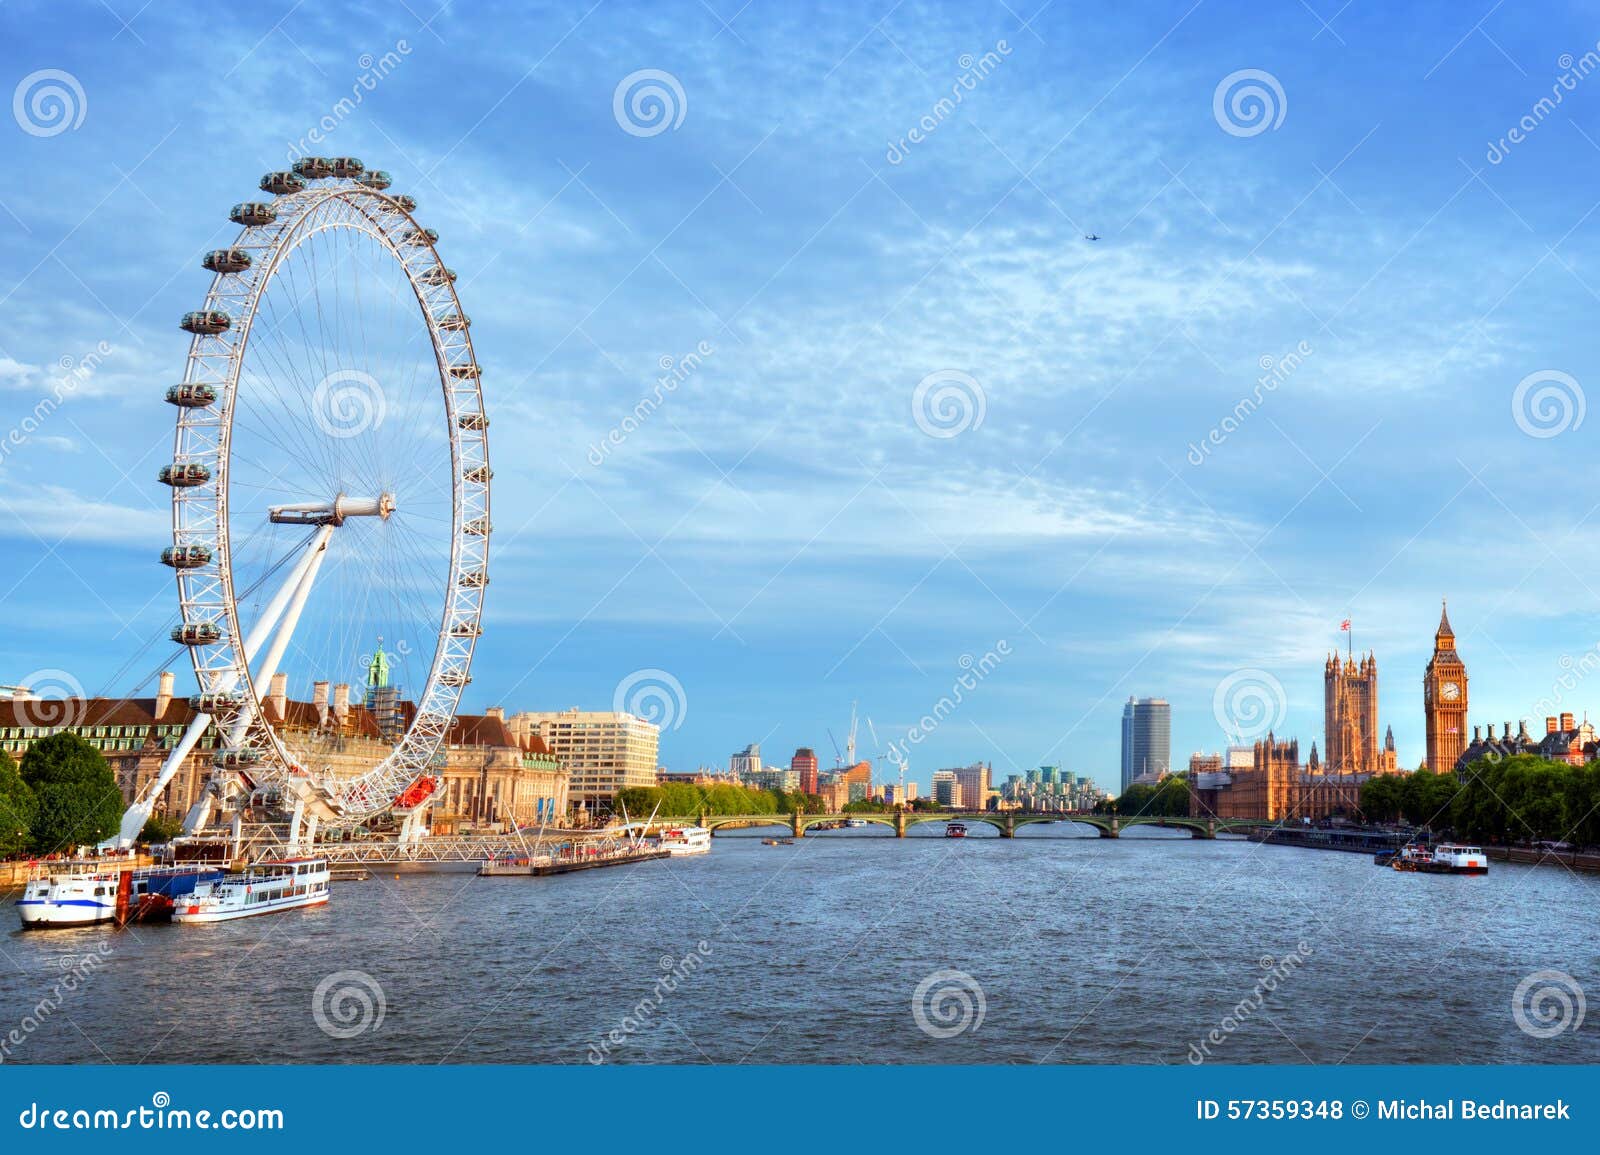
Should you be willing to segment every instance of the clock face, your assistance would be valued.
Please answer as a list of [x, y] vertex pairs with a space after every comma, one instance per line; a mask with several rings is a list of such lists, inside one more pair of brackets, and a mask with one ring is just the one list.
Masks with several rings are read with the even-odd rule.
[[1460, 699], [1461, 693], [1461, 689], [1459, 685], [1452, 681], [1446, 681], [1441, 688], [1441, 696], [1444, 701], [1454, 702]]

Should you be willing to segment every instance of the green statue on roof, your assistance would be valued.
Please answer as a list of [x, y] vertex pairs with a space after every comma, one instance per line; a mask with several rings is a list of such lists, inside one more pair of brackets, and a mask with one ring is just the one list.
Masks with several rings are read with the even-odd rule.
[[389, 659], [382, 646], [382, 639], [381, 634], [368, 667], [368, 679], [367, 683], [369, 689], [380, 689], [389, 687]]

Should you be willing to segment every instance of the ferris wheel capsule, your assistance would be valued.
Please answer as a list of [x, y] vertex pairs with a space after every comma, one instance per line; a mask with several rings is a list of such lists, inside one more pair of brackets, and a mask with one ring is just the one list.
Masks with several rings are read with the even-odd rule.
[[332, 176], [332, 162], [329, 158], [317, 157], [304, 157], [295, 161], [292, 167], [295, 174], [307, 180], [317, 180]]
[[260, 189], [280, 196], [288, 195], [305, 190], [306, 181], [299, 175], [291, 171], [277, 171], [264, 174], [259, 183]]
[[229, 215], [230, 220], [242, 226], [253, 227], [269, 225], [275, 222], [278, 214], [276, 208], [273, 204], [262, 202], [242, 202], [233, 206]]
[[469, 482], [483, 485], [493, 478], [493, 472], [488, 466], [480, 465], [467, 468], [463, 473], [463, 479]]
[[458, 584], [463, 588], [481, 589], [487, 585], [489, 581], [487, 574], [482, 569], [463, 573]]
[[451, 378], [460, 381], [478, 380], [481, 376], [481, 369], [475, 362], [450, 366], [448, 371]]
[[458, 669], [450, 669], [441, 673], [440, 679], [444, 684], [456, 687], [463, 687], [470, 683], [472, 679], [468, 672]]
[[431, 268], [420, 275], [419, 279], [422, 283], [436, 287], [454, 283], [458, 277], [454, 270], [442, 265], [438, 265]]
[[442, 316], [438, 319], [437, 324], [441, 329], [449, 331], [461, 331], [469, 328], [471, 323], [470, 318], [463, 314], [457, 313], [450, 313]]
[[158, 481], [174, 488], [192, 488], [205, 484], [211, 480], [211, 471], [205, 464], [197, 462], [167, 464], [158, 471]]
[[168, 403], [184, 408], [202, 408], [214, 404], [217, 398], [217, 391], [211, 384], [202, 382], [176, 384], [167, 390], [165, 396]]
[[201, 545], [167, 546], [161, 553], [161, 563], [177, 570], [190, 570], [199, 568], [210, 563], [213, 556], [211, 549]]
[[192, 695], [188, 700], [191, 709], [202, 713], [213, 714], [227, 710], [236, 710], [244, 704], [245, 699], [243, 694], [237, 691]]
[[360, 160], [353, 157], [335, 157], [328, 161], [331, 174], [334, 178], [349, 179], [359, 179], [365, 171], [365, 164]]
[[482, 431], [487, 429], [489, 425], [489, 418], [481, 412], [465, 412], [458, 415], [457, 422], [459, 428], [470, 431]]
[[193, 647], [213, 644], [221, 638], [221, 629], [214, 622], [191, 622], [181, 624], [170, 631], [171, 640], [182, 645]]
[[488, 536], [492, 530], [492, 526], [485, 518], [476, 518], [463, 523], [462, 532], [471, 536]]
[[218, 335], [228, 330], [231, 326], [231, 319], [228, 314], [219, 310], [201, 310], [185, 313], [180, 322], [180, 327], [192, 334], [201, 335]]
[[389, 173], [383, 170], [368, 170], [362, 175], [356, 178], [361, 185], [380, 192], [387, 189], [392, 185], [392, 179]]
[[243, 249], [224, 249], [209, 251], [202, 260], [202, 266], [211, 272], [232, 274], [242, 272], [251, 267], [252, 261], [251, 253]]
[[260, 750], [253, 747], [246, 746], [220, 751], [213, 757], [213, 764], [220, 768], [235, 769], [253, 766], [262, 761], [262, 754]]
[[423, 228], [419, 229], [413, 229], [404, 234], [402, 239], [404, 243], [418, 246], [437, 243], [439, 239], [439, 232], [431, 228]]
[[398, 205], [408, 214], [415, 212], [417, 206], [417, 202], [415, 198], [406, 194], [396, 194], [390, 198], [394, 203]]

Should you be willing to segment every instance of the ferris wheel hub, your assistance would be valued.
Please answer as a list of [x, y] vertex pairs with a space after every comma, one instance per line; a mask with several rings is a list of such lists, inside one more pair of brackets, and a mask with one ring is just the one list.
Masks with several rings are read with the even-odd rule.
[[331, 501], [277, 505], [269, 508], [269, 521], [278, 524], [313, 525], [342, 525], [348, 517], [375, 516], [386, 521], [398, 506], [393, 493], [385, 492], [374, 498], [353, 498], [340, 493]]

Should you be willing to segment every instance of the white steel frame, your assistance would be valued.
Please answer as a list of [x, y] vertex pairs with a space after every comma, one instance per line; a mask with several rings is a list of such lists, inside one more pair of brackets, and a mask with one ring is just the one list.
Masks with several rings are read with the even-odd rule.
[[[286, 808], [303, 804], [326, 825], [354, 824], [384, 812], [418, 777], [431, 772], [464, 690], [481, 625], [490, 525], [488, 442], [479, 371], [459, 299], [451, 278], [426, 273], [445, 269], [435, 247], [408, 210], [395, 199], [354, 179], [322, 179], [268, 202], [278, 211], [273, 223], [243, 227], [232, 247], [251, 254], [251, 265], [239, 273], [216, 273], [203, 308], [228, 314], [232, 325], [220, 334], [193, 336], [183, 383], [211, 385], [217, 399], [203, 408], [180, 407], [174, 442], [173, 464], [201, 463], [211, 469], [208, 483], [172, 491], [172, 540], [175, 547], [203, 546], [211, 554], [204, 566], [176, 571], [181, 616], [185, 624], [213, 623], [221, 633], [216, 642], [190, 647], [200, 692], [217, 703], [212, 716], [223, 741], [209, 790], [216, 798], [237, 800], [241, 772], [251, 793], [278, 791]], [[355, 779], [317, 780], [296, 760], [260, 710], [261, 696], [242, 639], [231, 562], [228, 517], [230, 439], [244, 358], [260, 299], [281, 264], [295, 248], [321, 231], [351, 228], [377, 240], [400, 265], [415, 295], [434, 348], [448, 426], [453, 484], [450, 573], [433, 662], [408, 729], [387, 758]], [[259, 760], [237, 771], [223, 766], [226, 753], [252, 751]], [[310, 548], [322, 548], [328, 536], [319, 532]], [[240, 691], [238, 704], [227, 702], [228, 691]]]

